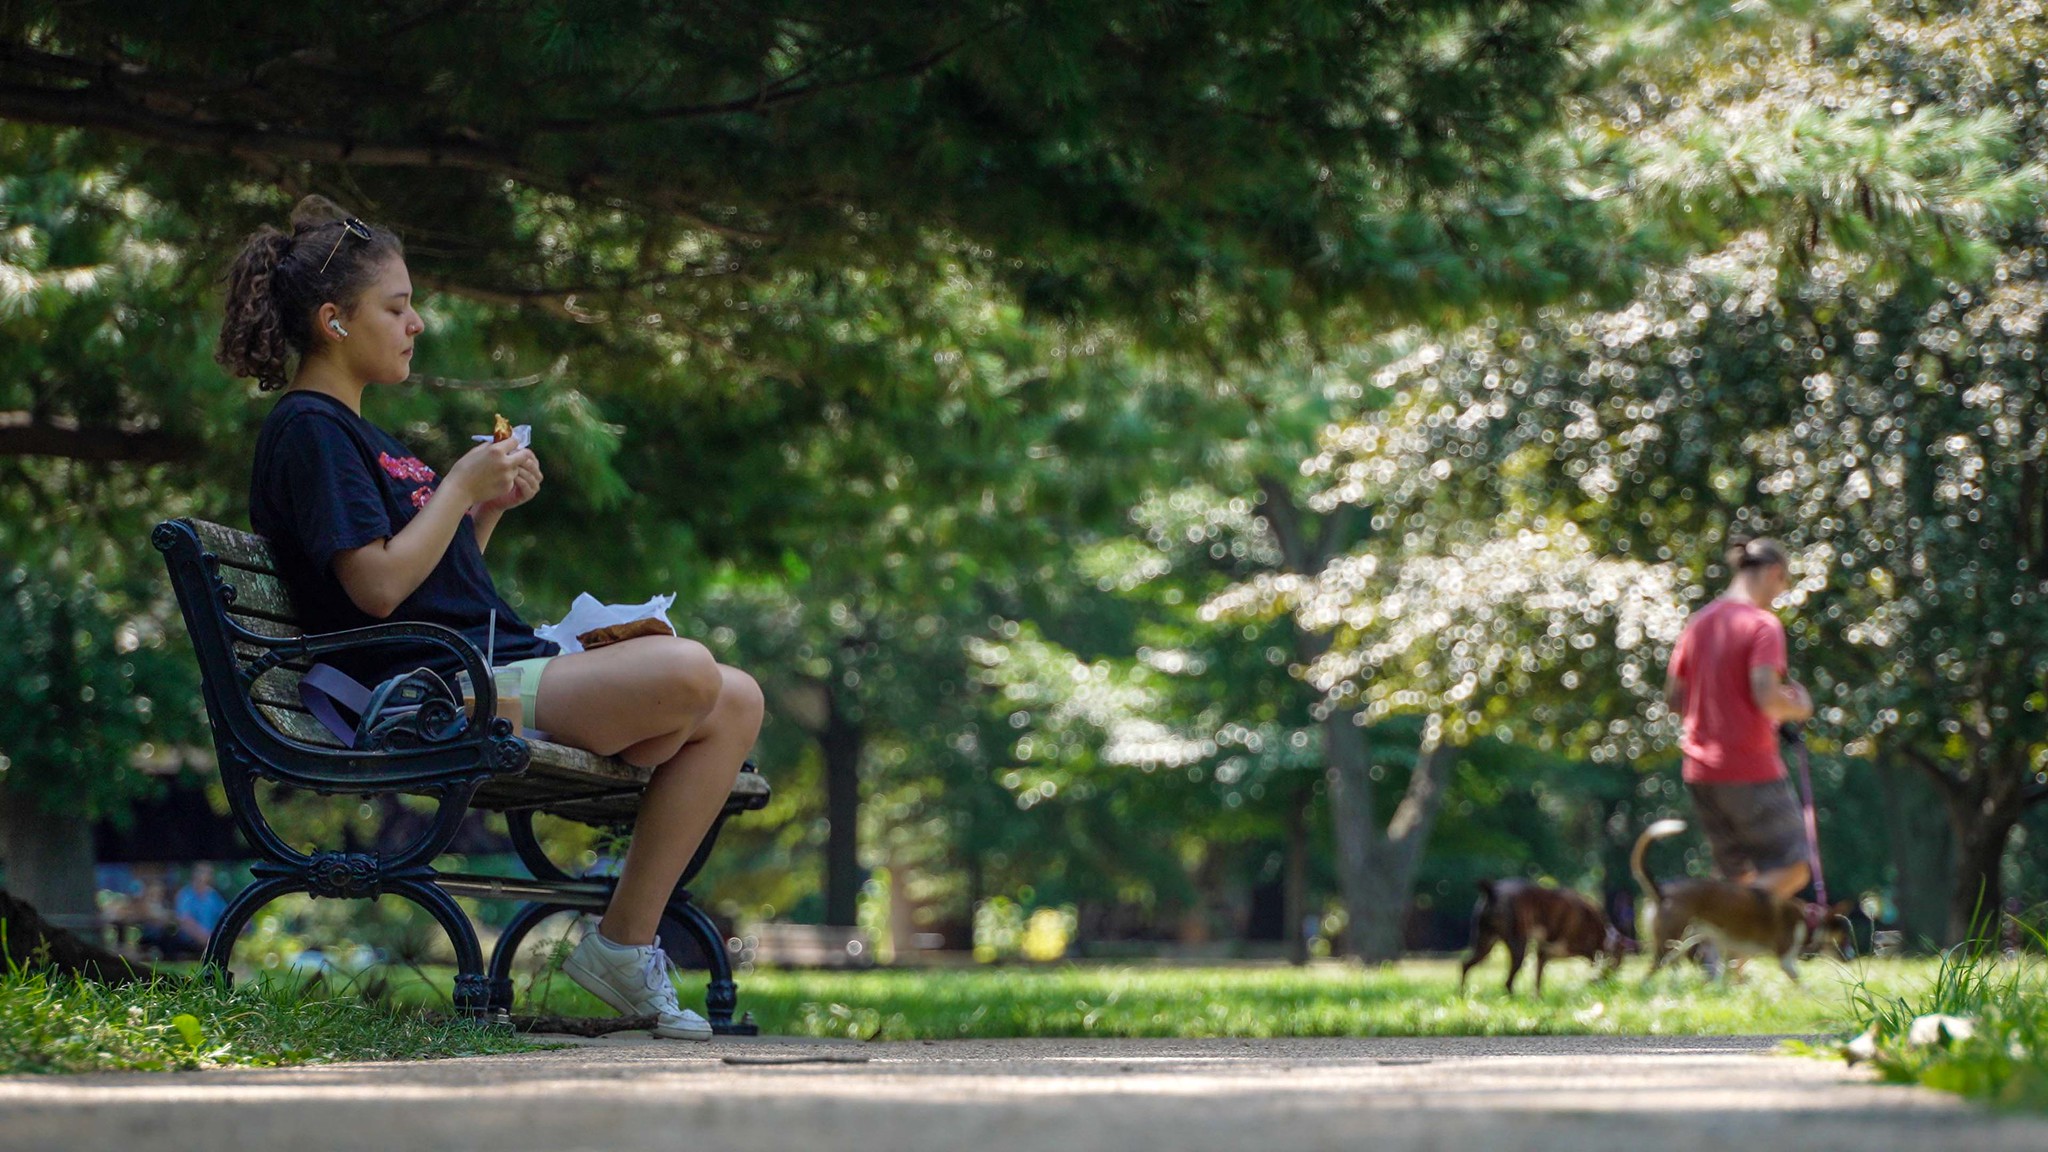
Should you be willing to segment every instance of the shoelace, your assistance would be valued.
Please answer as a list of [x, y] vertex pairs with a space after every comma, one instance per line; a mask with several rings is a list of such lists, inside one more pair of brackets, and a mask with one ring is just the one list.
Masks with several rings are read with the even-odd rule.
[[644, 989], [648, 994], [667, 1000], [671, 1008], [674, 1003], [674, 987], [670, 977], [672, 962], [660, 945], [660, 939], [658, 935], [644, 955], [641, 973]]

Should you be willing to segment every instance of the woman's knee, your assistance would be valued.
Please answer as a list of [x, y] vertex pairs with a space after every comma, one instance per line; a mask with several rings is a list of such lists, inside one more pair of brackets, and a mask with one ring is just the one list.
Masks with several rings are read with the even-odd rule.
[[725, 685], [719, 667], [707, 648], [695, 641], [677, 638], [664, 644], [654, 662], [659, 707], [686, 717], [686, 722], [693, 723], [711, 711], [718, 701]]
[[746, 723], [758, 730], [765, 713], [765, 695], [757, 680], [745, 671], [722, 665], [718, 667], [722, 680], [720, 707], [731, 709], [736, 721]]

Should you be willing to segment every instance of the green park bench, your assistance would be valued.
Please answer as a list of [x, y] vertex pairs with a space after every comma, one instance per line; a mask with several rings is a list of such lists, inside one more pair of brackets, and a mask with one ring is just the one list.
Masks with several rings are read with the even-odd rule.
[[[308, 668], [335, 653], [400, 642], [441, 645], [461, 660], [477, 695], [477, 715], [492, 715], [496, 699], [483, 655], [455, 630], [422, 623], [394, 623], [329, 634], [305, 634], [264, 538], [208, 522], [180, 518], [157, 525], [152, 542], [162, 552], [197, 657], [222, 780], [234, 820], [258, 856], [253, 882], [230, 900], [201, 962], [224, 976], [235, 941], [257, 910], [282, 895], [302, 892], [314, 898], [374, 899], [385, 894], [407, 898], [427, 910], [449, 935], [455, 954], [454, 1004], [466, 1012], [493, 1016], [511, 1009], [511, 964], [520, 942], [541, 920], [560, 912], [598, 912], [608, 903], [614, 879], [570, 876], [549, 859], [533, 830], [536, 813], [607, 828], [631, 823], [651, 771], [579, 749], [519, 736], [504, 718], [473, 724], [462, 710], [428, 702], [410, 727], [377, 751], [351, 748], [305, 708], [298, 683]], [[328, 849], [301, 852], [273, 830], [259, 803], [257, 784], [259, 780], [321, 794], [370, 796], [408, 794], [435, 800], [434, 818], [405, 848], [386, 854]], [[698, 944], [709, 970], [705, 1014], [720, 1033], [752, 1033], [751, 1018], [734, 1019], [737, 990], [724, 936], [686, 888], [707, 860], [726, 818], [767, 805], [770, 786], [749, 762], [678, 885], [664, 919]], [[512, 847], [531, 875], [521, 878], [442, 872], [433, 867], [472, 809], [504, 813]], [[524, 901], [497, 939], [487, 965], [476, 927], [455, 896]]]

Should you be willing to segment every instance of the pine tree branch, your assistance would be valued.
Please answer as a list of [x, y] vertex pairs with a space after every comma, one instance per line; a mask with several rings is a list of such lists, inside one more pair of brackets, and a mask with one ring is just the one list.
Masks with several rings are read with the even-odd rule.
[[295, 133], [218, 120], [161, 114], [125, 99], [98, 83], [63, 90], [0, 82], [0, 117], [24, 122], [107, 130], [190, 150], [217, 152], [250, 162], [281, 158], [314, 162], [385, 167], [444, 168], [493, 173], [543, 187], [558, 187], [558, 183], [522, 166], [513, 155], [465, 142], [452, 141], [394, 144]]
[[737, 262], [722, 262], [716, 265], [695, 265], [648, 276], [625, 279], [615, 282], [544, 288], [508, 288], [490, 287], [443, 276], [422, 276], [417, 281], [428, 289], [482, 302], [514, 307], [534, 306], [563, 317], [585, 323], [601, 318], [601, 314], [580, 309], [572, 302], [580, 297], [630, 293], [683, 281], [727, 274], [738, 270]]
[[971, 42], [1018, 18], [1013, 14], [991, 22], [973, 32], [901, 66], [797, 87], [789, 86], [811, 72], [815, 66], [808, 66], [770, 83], [743, 97], [709, 103], [677, 105], [632, 113], [620, 111], [601, 116], [545, 121], [536, 126], [536, 131], [551, 134], [565, 134], [611, 128], [621, 124], [642, 124], [752, 112], [758, 113], [832, 92], [926, 75]]
[[608, 192], [672, 214], [691, 227], [731, 238], [767, 240], [771, 234], [717, 222], [684, 204], [670, 189], [628, 188], [594, 173], [554, 176], [525, 165], [515, 151], [462, 140], [443, 139], [394, 143], [300, 133], [205, 117], [195, 110], [189, 115], [166, 114], [130, 100], [102, 83], [59, 89], [0, 82], [0, 120], [110, 131], [189, 151], [223, 154], [261, 168], [280, 159], [368, 167], [439, 169], [480, 172], [508, 178], [541, 190], [577, 196]]
[[512, 290], [487, 288], [442, 277], [422, 276], [418, 283], [430, 290], [484, 303], [508, 307], [533, 307], [561, 318], [584, 324], [601, 322], [606, 315], [583, 310], [575, 306], [572, 301], [578, 293], [567, 290]]

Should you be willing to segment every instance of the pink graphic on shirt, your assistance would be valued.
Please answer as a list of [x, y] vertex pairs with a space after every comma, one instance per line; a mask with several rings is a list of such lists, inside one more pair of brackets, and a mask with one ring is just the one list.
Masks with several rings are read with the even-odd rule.
[[434, 494], [434, 489], [429, 486], [423, 486], [414, 490], [411, 496], [411, 502], [416, 509], [424, 509]]
[[395, 478], [420, 483], [431, 483], [436, 477], [435, 471], [415, 457], [396, 458], [386, 453], [379, 453], [379, 464], [387, 473]]

